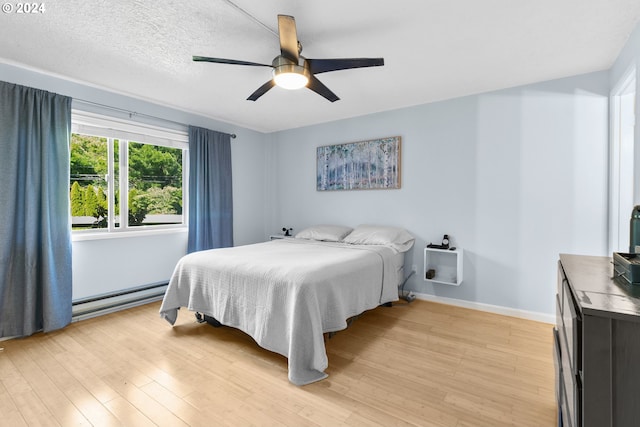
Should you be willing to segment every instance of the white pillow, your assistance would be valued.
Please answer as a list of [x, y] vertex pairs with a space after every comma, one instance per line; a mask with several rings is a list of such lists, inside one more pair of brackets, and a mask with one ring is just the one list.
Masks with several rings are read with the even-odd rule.
[[350, 227], [335, 225], [316, 225], [302, 230], [295, 235], [295, 238], [315, 240], [322, 241], [339, 242], [354, 229]]
[[403, 228], [388, 226], [364, 225], [360, 225], [344, 238], [345, 243], [368, 245], [382, 245], [389, 246], [401, 252], [406, 252], [414, 245], [415, 238]]

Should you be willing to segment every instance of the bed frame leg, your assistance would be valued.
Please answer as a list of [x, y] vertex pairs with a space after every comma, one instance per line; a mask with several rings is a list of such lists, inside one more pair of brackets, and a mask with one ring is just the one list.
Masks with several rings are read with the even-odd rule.
[[205, 322], [216, 328], [223, 326], [218, 320], [213, 317], [197, 312], [195, 314], [196, 319], [198, 323], [205, 323]]

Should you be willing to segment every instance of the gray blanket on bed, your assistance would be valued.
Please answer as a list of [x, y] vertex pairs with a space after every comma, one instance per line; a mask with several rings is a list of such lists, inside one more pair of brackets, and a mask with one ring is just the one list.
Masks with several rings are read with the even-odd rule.
[[384, 303], [397, 300], [398, 270], [391, 259], [399, 252], [385, 246], [355, 245], [311, 241], [298, 239], [282, 239], [264, 243], [198, 252], [187, 255], [179, 261], [171, 279], [160, 310], [160, 315], [173, 325], [176, 321], [178, 308], [183, 307], [212, 316], [225, 325], [237, 328], [247, 333], [264, 348], [288, 357], [289, 380], [296, 385], [302, 385], [323, 379], [328, 375], [323, 372], [329, 366], [322, 333], [346, 329], [346, 319]]

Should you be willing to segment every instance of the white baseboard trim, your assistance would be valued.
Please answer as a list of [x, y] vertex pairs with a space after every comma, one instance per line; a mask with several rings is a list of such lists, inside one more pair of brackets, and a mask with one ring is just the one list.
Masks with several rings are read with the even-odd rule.
[[556, 320], [554, 315], [543, 313], [517, 309], [506, 307], [470, 301], [437, 296], [429, 294], [417, 293], [413, 292], [413, 293], [417, 299], [439, 303], [488, 312], [503, 315], [537, 321], [550, 324], [555, 324]]

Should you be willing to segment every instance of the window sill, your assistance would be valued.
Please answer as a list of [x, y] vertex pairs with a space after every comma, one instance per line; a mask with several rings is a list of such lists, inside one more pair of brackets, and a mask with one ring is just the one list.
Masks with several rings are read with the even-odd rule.
[[72, 242], [79, 241], [98, 240], [120, 238], [127, 238], [160, 235], [170, 234], [187, 233], [189, 229], [186, 227], [173, 227], [169, 228], [158, 228], [143, 230], [136, 230], [118, 231], [110, 232], [106, 231], [86, 232], [84, 231], [72, 232]]

